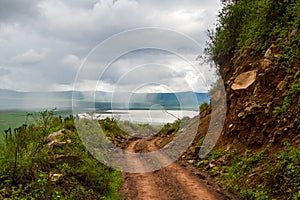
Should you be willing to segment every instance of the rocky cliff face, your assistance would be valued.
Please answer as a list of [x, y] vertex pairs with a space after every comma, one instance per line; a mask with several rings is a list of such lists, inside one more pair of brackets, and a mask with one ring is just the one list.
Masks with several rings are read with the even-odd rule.
[[283, 68], [280, 62], [277, 62], [277, 58], [280, 56], [280, 49], [273, 45], [265, 52], [265, 55], [252, 55], [251, 48], [245, 50], [232, 59], [229, 65], [224, 67], [224, 81], [226, 89], [227, 101], [227, 115], [224, 129], [224, 133], [220, 139], [219, 143], [226, 144], [232, 144], [242, 148], [258, 148], [280, 144], [285, 140], [300, 146], [300, 140], [295, 138], [299, 134], [300, 116], [299, 106], [300, 98], [300, 58], [297, 58], [288, 69]]
[[212, 151], [204, 158], [198, 159], [198, 149], [203, 147], [202, 139], [204, 138], [209, 127], [209, 121], [215, 112], [211, 106], [200, 114], [200, 123], [197, 136], [192, 146], [184, 157], [196, 166], [210, 172], [222, 184], [228, 188], [238, 192], [242, 199], [300, 199], [299, 185], [300, 179], [300, 106], [300, 5], [299, 1], [255, 0], [251, 1], [241, 0], [239, 1], [224, 1], [224, 6], [218, 15], [219, 22], [215, 31], [209, 32], [210, 43], [208, 41], [207, 53], [215, 64], [225, 84], [227, 108], [226, 118], [222, 133]]
[[217, 111], [213, 109], [211, 105], [200, 113], [200, 121], [197, 134], [192, 145], [182, 158], [197, 167], [209, 173], [217, 181], [232, 192], [236, 192], [243, 199], [299, 199], [300, 163], [299, 159], [300, 153], [300, 71], [300, 57], [295, 58], [288, 68], [283, 67], [281, 62], [277, 59], [280, 54], [280, 49], [273, 45], [262, 55], [255, 55], [250, 48], [243, 51], [227, 63], [223, 68], [223, 80], [226, 88], [227, 110], [225, 123], [217, 143], [212, 151], [203, 158], [199, 157], [199, 153], [204, 145], [203, 140], [207, 135], [207, 131], [211, 128], [211, 120]]

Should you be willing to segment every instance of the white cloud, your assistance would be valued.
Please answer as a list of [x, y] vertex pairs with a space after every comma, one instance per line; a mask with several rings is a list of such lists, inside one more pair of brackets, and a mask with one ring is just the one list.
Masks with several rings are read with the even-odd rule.
[[10, 89], [20, 91], [47, 91], [51, 83], [48, 78], [44, 75], [36, 71], [29, 69], [14, 68], [10, 68], [10, 73], [5, 74], [1, 77], [0, 86], [1, 89]]
[[[54, 1], [43, 1], [39, 4], [44, 22], [40, 27], [44, 33], [54, 35], [62, 39], [80, 43], [81, 41], [96, 43], [116, 33], [129, 29], [141, 27], [161, 27], [171, 29], [175, 31], [179, 31], [192, 36], [199, 40], [203, 40], [204, 35], [202, 34], [206, 29], [205, 22], [213, 23], [212, 16], [205, 16], [207, 12], [216, 15], [216, 10], [219, 4], [215, 5], [218, 0], [213, 1], [209, 4], [195, 1], [187, 1], [183, 2], [177, 1], [169, 1], [166, 3], [151, 3], [151, 0], [147, 1], [121, 0], [116, 1], [112, 0], [104, 0], [96, 2], [93, 7], [72, 7], [64, 1], [52, 0]], [[210, 8], [212, 3], [215, 7], [214, 9]]]
[[[63, 90], [72, 88], [77, 72], [83, 60], [94, 47], [114, 34], [133, 28], [152, 27], [159, 27], [183, 33], [191, 37], [203, 46], [206, 38], [206, 29], [213, 25], [217, 11], [220, 6], [219, 0], [184, 0], [180, 1], [170, 0], [80, 0], [69, 1], [57, 0], [46, 1], [30, 0], [26, 1], [8, 0], [2, 0], [0, 4], [0, 66], [4, 66], [5, 70], [0, 71], [2, 81], [0, 88], [24, 90]], [[174, 35], [163, 36], [158, 33], [155, 37], [151, 37], [151, 41], [146, 41], [150, 36], [146, 31], [137, 33], [131, 40], [117, 40], [111, 45], [101, 51], [87, 63], [89, 70], [83, 71], [79, 88], [86, 89], [93, 88], [99, 79], [103, 90], [112, 90], [124, 75], [134, 66], [152, 63], [172, 66], [173, 72], [169, 72], [163, 69], [154, 71], [148, 68], [141, 72], [132, 73], [123, 81], [122, 90], [128, 90], [146, 81], [150, 81], [149, 74], [154, 74], [150, 77], [153, 82], [162, 82], [177, 90], [187, 90], [187, 85], [181, 82], [186, 79], [196, 88], [200, 89], [204, 87], [202, 81], [197, 81], [199, 77], [177, 58], [166, 54], [156, 54], [148, 51], [134, 52], [129, 52], [130, 56], [124, 56], [114, 63], [114, 67], [111, 66], [101, 78], [99, 73], [107, 66], [107, 62], [112, 61], [118, 53], [132, 46], [151, 44], [155, 46], [163, 46], [167, 49], [177, 49], [180, 54], [187, 56], [189, 60], [195, 59], [200, 52], [192, 51], [185, 46], [185, 40], [180, 40]], [[143, 88], [150, 91], [163, 90], [164, 87], [156, 85]], [[209, 74], [207, 80], [213, 79], [213, 75]], [[205, 66], [201, 72], [206, 73], [207, 68]], [[19, 80], [14, 83], [13, 78]]]
[[40, 51], [35, 50], [33, 49], [29, 49], [29, 50], [23, 53], [12, 58], [12, 62], [18, 64], [24, 65], [37, 64], [41, 62], [46, 59], [50, 52], [50, 49], [43, 49]]
[[81, 61], [78, 57], [78, 56], [71, 54], [70, 54], [66, 56], [62, 59], [62, 63], [68, 65], [74, 66], [76, 68], [80, 65]]

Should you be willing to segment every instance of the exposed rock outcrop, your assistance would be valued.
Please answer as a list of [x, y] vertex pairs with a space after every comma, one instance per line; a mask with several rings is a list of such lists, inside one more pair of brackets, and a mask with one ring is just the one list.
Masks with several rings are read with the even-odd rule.
[[246, 89], [252, 84], [253, 84], [256, 79], [256, 76], [257, 70], [253, 70], [251, 71], [245, 72], [236, 77], [231, 87], [233, 90], [237, 90]]

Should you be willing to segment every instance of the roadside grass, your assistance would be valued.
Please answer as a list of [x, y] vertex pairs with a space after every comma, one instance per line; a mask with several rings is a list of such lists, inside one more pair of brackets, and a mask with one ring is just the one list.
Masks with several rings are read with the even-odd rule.
[[[83, 145], [76, 130], [73, 117], [71, 115], [65, 118], [55, 116], [53, 111], [48, 111], [40, 112], [38, 118], [34, 118], [34, 123], [30, 124], [24, 124], [18, 128], [7, 130], [3, 135], [3, 141], [0, 145], [0, 198], [3, 199], [122, 199], [119, 195], [119, 190], [122, 180], [120, 172], [107, 167], [93, 158]], [[47, 148], [44, 139], [48, 135], [61, 129], [64, 134], [59, 139], [65, 146]], [[57, 180], [53, 180], [54, 175], [58, 176]]]
[[215, 178], [218, 183], [224, 186], [229, 190], [233, 190], [239, 193], [242, 199], [253, 200], [282, 199], [300, 199], [300, 149], [293, 146], [285, 141], [283, 149], [274, 155], [266, 155], [264, 151], [258, 152], [253, 152], [247, 149], [243, 154], [238, 154], [236, 150], [231, 150], [217, 149], [213, 151], [203, 159], [194, 163], [195, 166], [211, 173]]

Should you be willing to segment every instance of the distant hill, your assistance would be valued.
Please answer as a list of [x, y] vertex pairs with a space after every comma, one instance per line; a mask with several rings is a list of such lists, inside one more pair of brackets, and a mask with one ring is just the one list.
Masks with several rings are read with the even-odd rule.
[[122, 109], [160, 109], [164, 106], [164, 109], [188, 109], [197, 110], [199, 105], [204, 102], [209, 102], [210, 100], [208, 93], [181, 92], [177, 93], [112, 93], [99, 91], [95, 92], [89, 91], [82, 92], [78, 91], [44, 92], [19, 92], [17, 91], [0, 89], [0, 110], [35, 110], [56, 108], [59, 109], [71, 109], [72, 105], [72, 97], [73, 99], [74, 106], [78, 106], [84, 108], [95, 108], [99, 110]]

